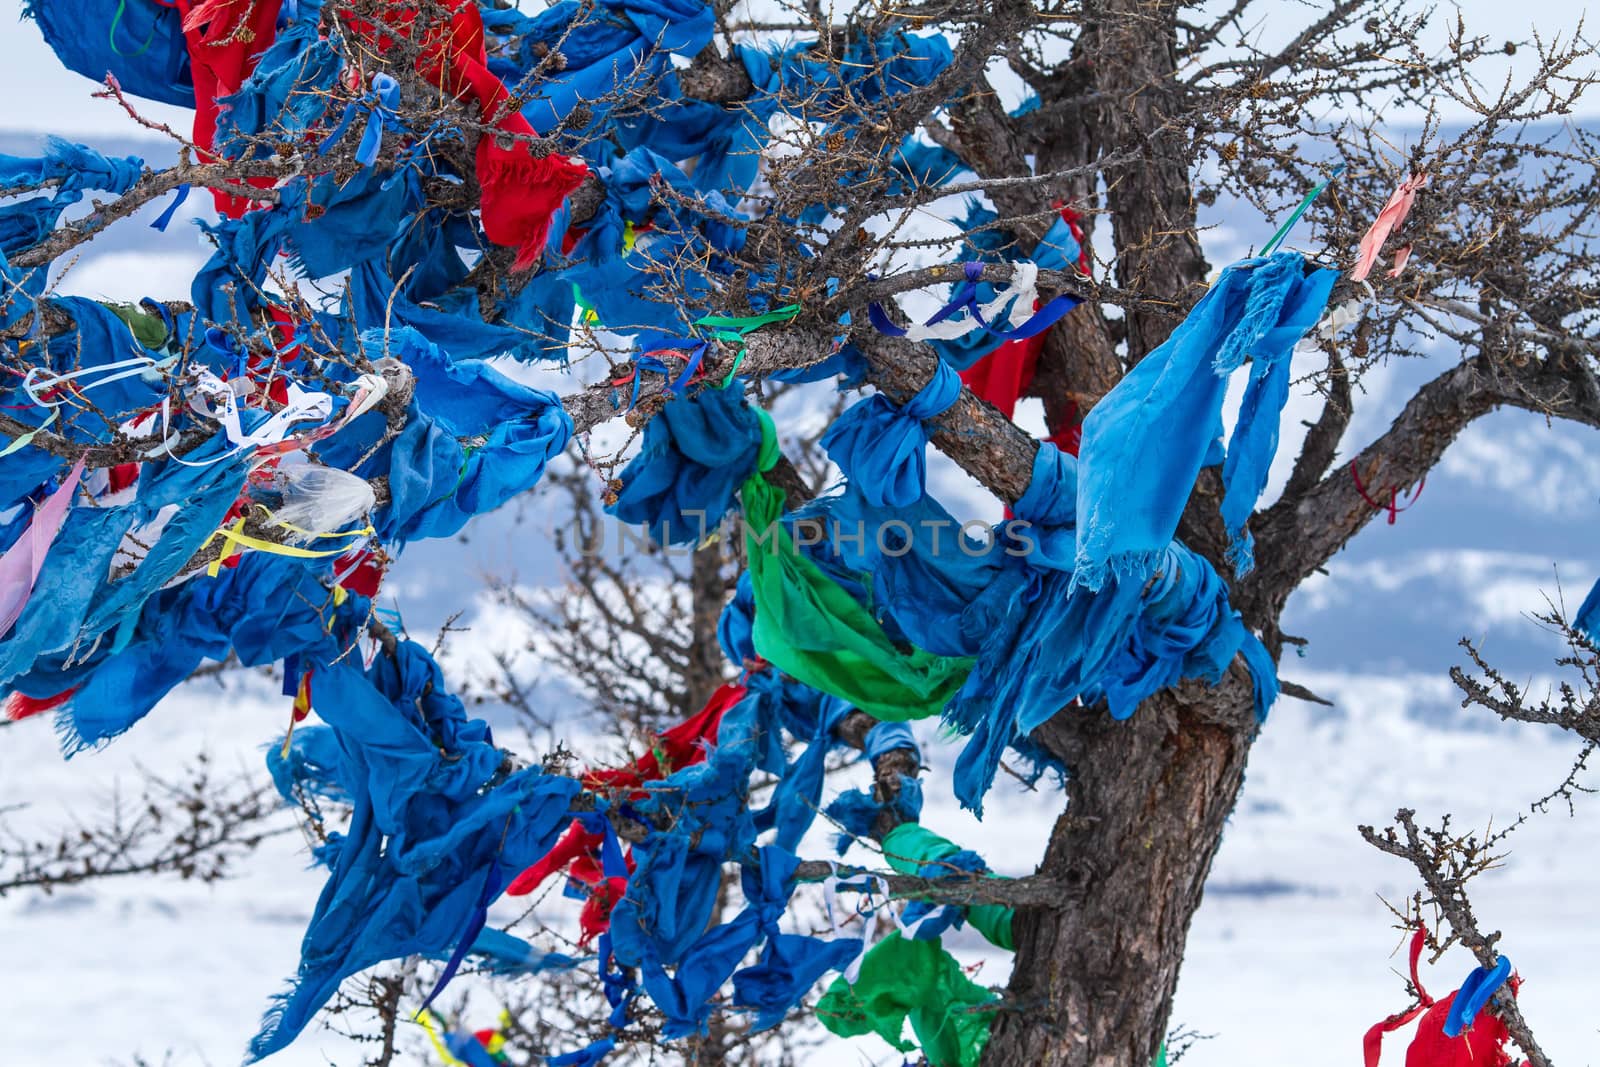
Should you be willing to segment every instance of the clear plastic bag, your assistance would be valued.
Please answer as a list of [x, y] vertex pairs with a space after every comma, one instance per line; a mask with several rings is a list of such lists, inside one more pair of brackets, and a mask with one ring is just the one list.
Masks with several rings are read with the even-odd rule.
[[282, 464], [270, 477], [267, 486], [282, 499], [271, 510], [271, 524], [289, 530], [294, 541], [301, 542], [345, 531], [348, 525], [371, 511], [375, 504], [375, 493], [365, 480], [342, 470], [310, 464]]

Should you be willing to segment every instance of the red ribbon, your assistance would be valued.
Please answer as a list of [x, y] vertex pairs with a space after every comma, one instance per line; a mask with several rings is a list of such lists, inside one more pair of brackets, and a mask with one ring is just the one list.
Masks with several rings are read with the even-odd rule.
[[1416, 503], [1425, 485], [1426, 475], [1424, 474], [1417, 484], [1415, 490], [1407, 493], [1408, 501], [1403, 507], [1398, 504], [1398, 490], [1391, 486], [1388, 491], [1389, 497], [1387, 504], [1372, 498], [1363, 484], [1359, 472], [1357, 461], [1352, 459], [1350, 467], [1355, 486], [1362, 499], [1370, 506], [1377, 510], [1384, 510], [1388, 512], [1387, 524], [1394, 526], [1398, 513], [1407, 510]]

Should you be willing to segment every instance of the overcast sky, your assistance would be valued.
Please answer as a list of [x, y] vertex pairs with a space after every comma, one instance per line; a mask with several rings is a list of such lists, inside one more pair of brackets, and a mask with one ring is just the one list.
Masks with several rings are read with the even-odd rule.
[[[0, 128], [57, 133], [78, 137], [130, 133], [130, 125], [115, 103], [90, 99], [95, 84], [60, 67], [32, 21], [19, 23], [23, 0], [0, 0], [0, 40], [3, 44], [4, 62], [0, 62], [0, 100], [6, 105]], [[1442, 45], [1450, 7], [1459, 7], [1470, 31], [1527, 42], [1536, 30], [1542, 37], [1567, 36], [1590, 8], [1589, 0], [1535, 0], [1526, 4], [1503, 0], [1449, 0], [1439, 3], [1442, 17], [1435, 19], [1433, 47]], [[1267, 39], [1292, 32], [1329, 5], [1327, 1], [1267, 0], [1260, 6], [1272, 16], [1263, 18], [1260, 33]], [[1515, 59], [1496, 64], [1500, 70], [1485, 70], [1485, 76], [1499, 78], [1505, 70], [1526, 72], [1535, 61], [1532, 49], [1524, 48]], [[190, 121], [182, 110], [149, 103], [147, 115], [182, 128]], [[1587, 115], [1600, 115], [1600, 92], [1585, 110]], [[534, 11], [543, 4], [522, 0], [521, 7]], [[56, 3], [74, 3], [78, 0], [43, 0]]]

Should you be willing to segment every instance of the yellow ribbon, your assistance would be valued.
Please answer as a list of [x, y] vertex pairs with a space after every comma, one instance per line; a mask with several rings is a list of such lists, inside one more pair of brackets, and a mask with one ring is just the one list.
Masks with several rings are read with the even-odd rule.
[[[297, 558], [320, 558], [341, 555], [349, 551], [348, 545], [326, 550], [307, 549], [264, 540], [242, 533], [246, 519], [241, 516], [232, 527], [219, 529], [213, 533], [212, 538], [220, 536], [224, 539], [224, 544], [219, 554], [208, 567], [208, 576], [215, 577], [219, 574], [223, 560], [232, 554], [234, 548], [249, 549]], [[318, 539], [365, 537], [375, 530], [369, 525], [357, 530], [318, 534], [306, 532], [286, 524], [279, 524], [294, 532]], [[205, 543], [209, 545], [211, 538]]]
[[434, 1016], [432, 1012], [426, 1009], [420, 1009], [415, 1018], [426, 1031], [433, 1046], [447, 1067], [469, 1067], [451, 1053], [441, 1038], [434, 1022]]

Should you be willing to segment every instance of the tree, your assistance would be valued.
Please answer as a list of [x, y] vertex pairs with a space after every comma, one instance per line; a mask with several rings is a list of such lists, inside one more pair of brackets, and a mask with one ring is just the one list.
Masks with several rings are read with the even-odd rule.
[[[399, 956], [487, 949], [481, 911], [512, 873], [567, 841], [622, 962], [601, 939], [607, 1037], [694, 1034], [720, 1013], [772, 1023], [848, 953], [837, 940], [784, 941], [774, 924], [795, 886], [833, 869], [753, 842], [752, 780], [776, 776], [780, 841], [815, 814], [823, 759], [836, 744], [872, 755], [875, 786], [831, 811], [859, 837], [906, 839], [920, 757], [888, 721], [937, 713], [969, 735], [961, 795], [977, 807], [1005, 747], [1064, 775], [1066, 804], [1035, 876], [1002, 881], [952, 844], [870, 884], [990, 923], [1017, 958], [1003, 997], [949, 981], [963, 1007], [918, 1032], [931, 1061], [1141, 1066], [1158, 1056], [1190, 922], [1276, 680], [1283, 608], [1295, 589], [1429, 470], [1469, 422], [1503, 406], [1600, 426], [1588, 227], [1596, 199], [1590, 134], [1535, 129], [1586, 92], [1585, 41], [1537, 42], [1537, 72], [1487, 93], [1473, 70], [1503, 46], [1454, 29], [1441, 55], [1417, 45], [1430, 14], [1388, 0], [1340, 0], [1273, 48], [1258, 45], [1249, 0], [1220, 14], [1163, 0], [933, 5], [914, 9], [561, 4], [538, 16], [462, 0], [185, 1], [117, 6], [109, 47], [80, 33], [54, 2], [33, 11], [58, 55], [140, 119], [133, 96], [199, 104], [179, 165], [157, 172], [66, 144], [5, 167], [6, 192], [51, 191], [7, 207], [0, 330], [16, 380], [0, 429], [22, 444], [4, 457], [12, 533], [22, 591], [0, 664], [15, 691], [51, 701], [71, 745], [96, 744], [125, 729], [206, 657], [283, 663], [291, 687], [328, 725], [285, 740], [274, 777], [307, 808], [333, 872], [295, 993], [273, 1012], [254, 1052], [280, 1048], [348, 974]], [[633, 647], [603, 648], [589, 682], [607, 710], [689, 715], [632, 768], [598, 776], [559, 758], [535, 767], [493, 745], [450, 694], [433, 658], [369, 609], [389, 556], [531, 489], [572, 437], [592, 496], [665, 542], [694, 544], [681, 640], [610, 604], [590, 571], [586, 603], [667, 665], [631, 687], [614, 685]], [[198, 185], [215, 192], [217, 252], [184, 300], [116, 310], [44, 293], [47, 266], [153, 200]], [[1336, 176], [1308, 206], [1297, 242], [1365, 273], [1397, 225], [1395, 269], [1365, 285], [1288, 252], [1239, 265], [1208, 290], [1195, 209], [1228, 196], [1274, 219]], [[930, 442], [1037, 531], [943, 554], [910, 519], [950, 520], [926, 495], [921, 453]], [[1364, 369], [1418, 353], [1418, 335], [1448, 339], [1458, 354], [1379, 437], [1340, 457]], [[764, 413], [775, 382], [810, 379], [876, 387], [821, 439], [848, 486], [820, 497], [815, 457]], [[1258, 509], [1295, 344], [1308, 335], [1323, 403], [1277, 501]], [[1405, 154], [1385, 139], [1385, 109], [1450, 99], [1477, 117], [1446, 137], [1436, 119]], [[897, 327], [893, 297], [955, 284], [954, 329]], [[1226, 372], [1250, 360], [1250, 388], [1224, 463], [1208, 462]], [[591, 385], [544, 394], [483, 361], [567, 361]], [[738, 498], [748, 593], [732, 598], [711, 530]], [[619, 417], [645, 432], [641, 459], [592, 455], [586, 435]], [[711, 895], [677, 911], [652, 879], [688, 868], [709, 863]], [[1019, 392], [1042, 399], [1052, 440], [1044, 445], [1010, 419]], [[919, 224], [940, 199], [975, 197], [953, 234]], [[726, 876], [744, 876], [745, 906], [706, 933]], [[847, 982], [820, 1013], [841, 1029], [859, 1024]], [[724, 969], [667, 971], [697, 939], [699, 958], [725, 948]], [[60, 222], [87, 187], [116, 197]], [[317, 794], [353, 810], [339, 837]], [[738, 663], [711, 653], [719, 613]], [[138, 463], [133, 503], [106, 504]], [[749, 747], [729, 755], [730, 708]], [[639, 983], [660, 1015], [644, 1030]], [[862, 542], [828, 535], [859, 521]]]

